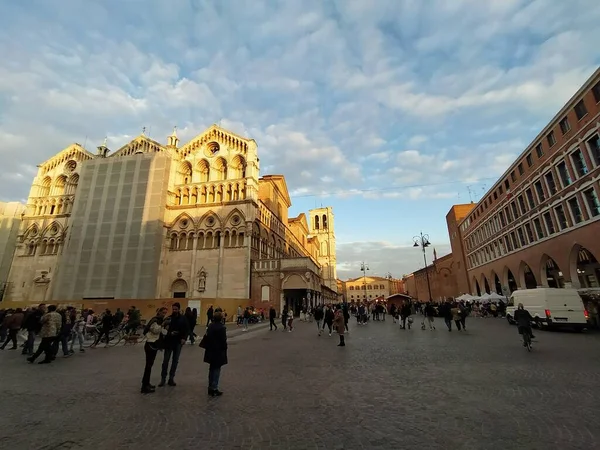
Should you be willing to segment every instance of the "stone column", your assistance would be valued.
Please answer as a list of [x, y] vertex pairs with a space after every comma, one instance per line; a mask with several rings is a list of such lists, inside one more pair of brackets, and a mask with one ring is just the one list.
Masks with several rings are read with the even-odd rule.
[[199, 281], [196, 276], [196, 257], [198, 237], [195, 233], [194, 237], [192, 253], [191, 258], [191, 283], [190, 281], [191, 288], [189, 288], [189, 297], [193, 298], [196, 290], [197, 285]]

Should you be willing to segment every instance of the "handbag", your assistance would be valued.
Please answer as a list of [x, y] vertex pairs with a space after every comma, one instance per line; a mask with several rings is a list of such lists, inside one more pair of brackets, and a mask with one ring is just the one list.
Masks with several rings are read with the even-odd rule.
[[208, 335], [204, 334], [199, 344], [199, 347], [205, 349], [206, 349], [207, 340], [207, 336]]

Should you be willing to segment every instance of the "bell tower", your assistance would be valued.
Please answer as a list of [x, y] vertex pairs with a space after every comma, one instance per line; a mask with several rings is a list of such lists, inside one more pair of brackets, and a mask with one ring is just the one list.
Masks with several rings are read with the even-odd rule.
[[311, 236], [317, 236], [321, 247], [319, 254], [319, 262], [322, 268], [322, 273], [323, 283], [337, 293], [336, 245], [334, 226], [334, 216], [332, 207], [323, 207], [309, 210], [310, 219], [309, 232]]

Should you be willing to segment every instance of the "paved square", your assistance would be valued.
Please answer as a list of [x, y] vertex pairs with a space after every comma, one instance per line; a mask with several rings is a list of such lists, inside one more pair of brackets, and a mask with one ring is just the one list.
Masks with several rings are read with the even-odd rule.
[[[600, 410], [600, 335], [538, 332], [538, 343], [531, 354], [522, 348], [516, 330], [503, 320], [471, 318], [468, 333], [447, 332], [439, 322], [437, 331], [401, 330], [389, 321], [357, 327], [353, 321], [346, 348], [337, 348], [337, 337], [317, 337], [315, 323], [298, 323], [294, 333], [270, 332], [266, 328], [230, 339], [229, 364], [222, 371], [223, 398], [207, 398], [207, 365], [202, 362], [203, 350], [187, 345], [182, 354], [176, 388], [160, 388], [154, 395], [142, 396], [139, 391], [144, 359], [142, 346], [101, 348], [44, 366], [28, 364], [18, 352], [6, 350], [0, 353], [0, 447], [14, 450], [53, 449], [396, 449], [600, 449], [598, 414]], [[162, 355], [158, 357], [152, 380], [157, 381]]]

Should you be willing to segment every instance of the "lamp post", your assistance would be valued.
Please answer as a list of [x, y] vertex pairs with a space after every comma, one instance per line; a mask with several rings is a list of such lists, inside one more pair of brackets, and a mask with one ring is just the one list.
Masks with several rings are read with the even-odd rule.
[[364, 262], [362, 262], [361, 265], [361, 270], [363, 273], [363, 280], [364, 292], [363, 297], [364, 295], [364, 300], [366, 303], [367, 297], [367, 290], [366, 273], [369, 269], [368, 265]]
[[[419, 236], [413, 237], [414, 244], [413, 247], [419, 247], [422, 249], [425, 267], [425, 270], [429, 295], [429, 300], [431, 303], [432, 299], [430, 281], [428, 273], [426, 257], [426, 249], [430, 244], [429, 237], [426, 233], [425, 235], [421, 232]], [[416, 279], [415, 284], [416, 286]]]

